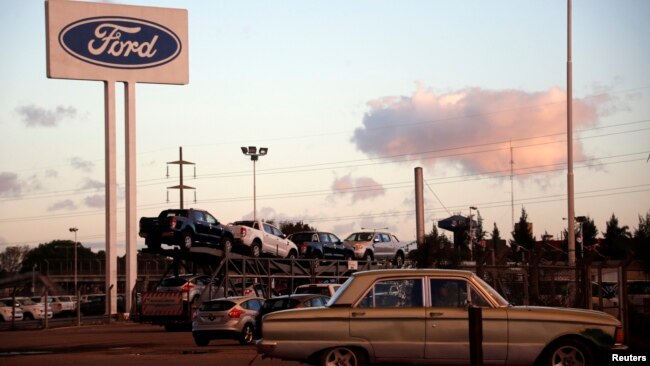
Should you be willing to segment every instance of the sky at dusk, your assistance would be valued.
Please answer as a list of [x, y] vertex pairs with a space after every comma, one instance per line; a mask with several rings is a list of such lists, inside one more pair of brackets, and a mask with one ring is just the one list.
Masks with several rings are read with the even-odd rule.
[[[196, 164], [185, 168], [185, 183], [197, 189], [185, 193], [185, 206], [206, 209], [224, 223], [253, 217], [253, 165], [240, 146], [268, 147], [269, 152], [256, 163], [257, 217], [276, 221], [300, 221], [343, 238], [362, 228], [388, 228], [403, 242], [416, 238], [414, 168], [423, 167], [426, 233], [436, 222], [454, 214], [468, 215], [470, 205], [478, 208], [488, 233], [496, 225], [506, 240], [524, 208], [538, 240], [545, 232], [558, 238], [567, 225], [567, 29], [566, 0], [433, 1], [228, 1], [132, 0], [111, 3], [188, 9], [189, 23], [189, 85], [136, 85], [137, 167], [137, 216], [156, 216], [161, 210], [179, 206], [179, 191], [166, 188], [179, 184], [178, 166], [166, 164], [179, 158], [179, 147], [183, 147], [183, 158]], [[8, 246], [36, 245], [58, 239], [73, 239], [69, 227], [78, 227], [78, 241], [96, 250], [104, 248], [104, 91], [102, 82], [50, 79], [46, 76], [45, 6], [43, 0], [0, 0], [0, 40], [4, 50], [0, 63], [0, 252]], [[632, 231], [650, 209], [650, 2], [646, 0], [574, 0], [572, 32], [575, 213], [592, 218], [601, 233], [613, 213]], [[117, 84], [118, 167], [118, 254], [125, 252], [123, 84]]]

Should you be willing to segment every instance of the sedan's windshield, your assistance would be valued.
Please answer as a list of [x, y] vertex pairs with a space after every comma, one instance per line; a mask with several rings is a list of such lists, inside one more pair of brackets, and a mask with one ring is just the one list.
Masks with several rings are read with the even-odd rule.
[[500, 307], [506, 307], [510, 305], [508, 301], [504, 298], [493, 288], [482, 279], [480, 277], [476, 276], [474, 278], [480, 285], [483, 289], [484, 290], [489, 293], [490, 297], [496, 301]]

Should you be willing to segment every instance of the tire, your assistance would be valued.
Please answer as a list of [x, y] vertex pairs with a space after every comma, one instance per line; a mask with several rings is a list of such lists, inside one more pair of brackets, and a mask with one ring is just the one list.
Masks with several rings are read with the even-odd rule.
[[208, 345], [210, 341], [210, 340], [202, 336], [196, 335], [193, 336], [195, 344], [200, 347], [204, 347]]
[[261, 249], [261, 244], [258, 242], [253, 242], [250, 248], [250, 253], [253, 258], [259, 258], [261, 254], [262, 250]]
[[586, 344], [579, 340], [575, 339], [565, 339], [552, 344], [545, 353], [545, 357], [542, 365], [547, 366], [563, 365], [584, 366], [590, 366], [594, 364], [594, 356], [592, 351]]
[[374, 260], [372, 252], [368, 251], [366, 251], [362, 259], [365, 261], [372, 261]]
[[292, 250], [288, 253], [287, 259], [295, 259], [297, 258], [297, 254], [296, 251]]
[[193, 240], [192, 235], [189, 233], [184, 233], [182, 237], [181, 248], [181, 249], [186, 250], [190, 250], [191, 246], [192, 248]]
[[395, 266], [395, 267], [400, 268], [404, 265], [404, 255], [400, 252], [396, 254], [396, 255], [393, 262]]
[[26, 320], [33, 320], [35, 319], [32, 313], [27, 312], [23, 314], [23, 318]]
[[254, 334], [254, 328], [252, 324], [248, 323], [246, 323], [242, 331], [240, 336], [239, 341], [240, 344], [245, 345], [253, 344], [255, 339]]
[[232, 244], [232, 239], [229, 237], [223, 237], [221, 241], [222, 250], [224, 251], [224, 255], [230, 255], [232, 252], [233, 245]]
[[364, 366], [367, 364], [365, 352], [364, 353], [353, 348], [343, 347], [335, 347], [322, 352], [319, 362], [319, 366]]

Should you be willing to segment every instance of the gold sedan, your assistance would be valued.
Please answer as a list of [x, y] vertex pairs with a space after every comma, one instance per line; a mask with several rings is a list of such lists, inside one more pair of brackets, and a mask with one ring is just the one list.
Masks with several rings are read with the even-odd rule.
[[490, 286], [472, 272], [462, 271], [426, 269], [414, 270], [392, 270], [356, 272], [337, 292], [325, 307], [282, 311], [265, 316], [262, 338], [257, 343], [257, 350], [265, 357], [302, 361], [318, 365], [359, 366], [383, 362], [453, 365], [465, 365], [470, 363], [470, 352], [468, 310], [470, 306], [481, 307], [483, 334], [482, 352], [484, 365], [574, 365], [593, 365], [603, 351], [623, 349], [621, 323], [615, 318], [602, 312], [578, 309], [518, 306], [512, 306]]

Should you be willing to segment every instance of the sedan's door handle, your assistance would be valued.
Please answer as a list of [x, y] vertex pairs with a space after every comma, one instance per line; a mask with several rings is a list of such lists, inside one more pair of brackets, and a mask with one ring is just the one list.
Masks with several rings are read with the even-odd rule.
[[440, 317], [444, 315], [444, 313], [440, 312], [430, 312], [429, 315], [431, 317]]
[[365, 312], [352, 312], [352, 316], [355, 317], [360, 316], [364, 316], [365, 314]]

